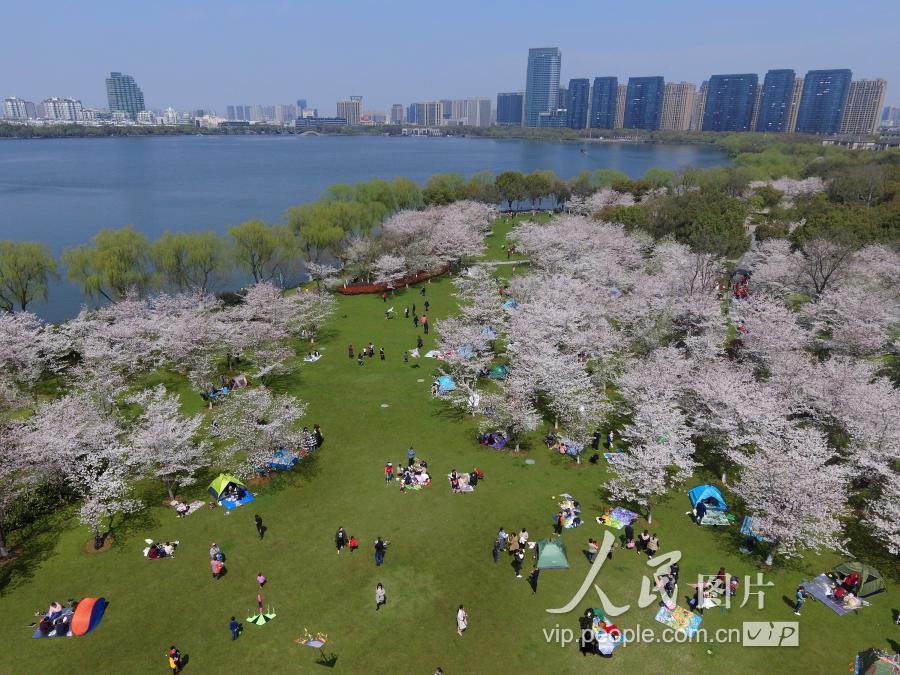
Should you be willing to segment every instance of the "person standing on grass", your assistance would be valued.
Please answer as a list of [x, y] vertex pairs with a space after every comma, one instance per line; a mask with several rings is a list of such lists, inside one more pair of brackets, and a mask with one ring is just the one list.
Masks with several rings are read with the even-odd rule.
[[533, 595], [537, 593], [538, 581], [540, 570], [536, 567], [534, 567], [531, 572], [529, 576], [529, 584], [532, 589]]
[[173, 644], [167, 653], [168, 662], [169, 666], [172, 670], [173, 674], [176, 674], [180, 672], [182, 666], [181, 661], [181, 653]]
[[495, 539], [492, 551], [492, 557], [495, 564], [499, 563], [500, 553], [502, 548], [499, 538]]
[[410, 446], [407, 452], [408, 466], [412, 466], [414, 464], [415, 458], [415, 454], [414, 450], [412, 446]]
[[430, 303], [427, 299], [424, 304], [425, 313], [426, 311], [427, 313], [430, 309]]
[[381, 566], [384, 561], [385, 549], [387, 544], [384, 542], [380, 536], [378, 536], [374, 545], [375, 555], [375, 562], [376, 566]]
[[409, 318], [409, 314], [410, 314], [408, 305], [404, 309], [404, 318]]
[[383, 302], [386, 303], [387, 299], [387, 293], [385, 290], [382, 295], [383, 299]]
[[419, 319], [418, 315], [414, 315], [413, 319], [414, 327], [417, 328], [418, 328], [419, 324]]
[[263, 572], [259, 572], [256, 578], [257, 581], [260, 589], [262, 589], [265, 585], [267, 581], [266, 577], [261, 573]]
[[522, 528], [519, 535], [519, 542], [520, 546], [524, 547], [529, 540], [529, 534], [525, 528]]
[[377, 612], [381, 606], [386, 604], [386, 592], [381, 583], [377, 583], [375, 591], [376, 609]]
[[388, 485], [393, 482], [393, 466], [390, 462], [386, 464], [384, 471], [385, 480], [385, 484]]
[[522, 578], [521, 572], [522, 570], [524, 558], [524, 554], [521, 550], [517, 550], [513, 556], [513, 566], [515, 573], [516, 578]]
[[353, 345], [349, 343], [348, 348], [348, 357], [351, 359], [355, 358], [354, 357], [354, 352]]
[[588, 542], [588, 560], [592, 564], [596, 556], [599, 551], [599, 547], [598, 542], [591, 537]]
[[254, 517], [255, 525], [259, 539], [262, 540], [264, 535], [265, 529], [262, 518], [256, 513]]
[[808, 596], [807, 592], [803, 586], [798, 586], [795, 597], [794, 614], [800, 617], [801, 613], [801, 610]]
[[231, 633], [231, 637], [232, 641], [237, 640], [239, 635], [240, 629], [240, 625], [233, 615], [230, 620], [229, 627]]
[[347, 536], [345, 532], [343, 527], [339, 527], [336, 533], [335, 538], [335, 543], [337, 550], [338, 554], [340, 554], [343, 547], [347, 545]]
[[429, 333], [429, 327], [427, 315], [423, 314], [422, 317], [422, 323], [425, 335]]
[[501, 549], [505, 549], [507, 544], [508, 535], [503, 527], [500, 527], [498, 534], [498, 538], [501, 545]]
[[385, 351], [383, 346], [382, 346], [379, 351], [380, 356], [380, 360], [383, 361], [385, 360]]
[[422, 349], [424, 344], [423, 340], [420, 334], [417, 337], [417, 349]]
[[461, 604], [458, 609], [456, 617], [457, 627], [457, 632], [459, 636], [462, 636], [465, 631], [467, 630], [468, 618], [467, 612], [465, 610], [463, 605]]

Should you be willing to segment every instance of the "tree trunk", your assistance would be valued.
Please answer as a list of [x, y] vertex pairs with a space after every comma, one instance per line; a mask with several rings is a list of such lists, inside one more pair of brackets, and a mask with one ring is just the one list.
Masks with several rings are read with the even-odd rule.
[[9, 556], [9, 551], [7, 547], [5, 537], [6, 537], [4, 528], [2, 523], [0, 523], [0, 559], [5, 558]]
[[647, 516], [647, 522], [648, 524], [652, 524], [652, 513], [648, 507]]
[[770, 566], [774, 564], [774, 560], [777, 553], [778, 545], [779, 543], [775, 542], [770, 550], [765, 562], [766, 566]]
[[723, 467], [721, 476], [721, 480], [723, 484], [723, 485], [727, 486], [727, 468]]
[[169, 496], [172, 501], [175, 501], [174, 488], [173, 483], [168, 481], [167, 480], [166, 485], [166, 486]]

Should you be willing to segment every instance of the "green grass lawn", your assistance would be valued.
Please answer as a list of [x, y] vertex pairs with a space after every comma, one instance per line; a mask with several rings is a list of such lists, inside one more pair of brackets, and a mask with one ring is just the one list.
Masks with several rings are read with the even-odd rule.
[[[800, 619], [800, 648], [743, 648], [738, 645], [633, 644], [617, 649], [612, 660], [581, 656], [575, 647], [548, 643], [543, 632], [558, 626], [576, 629], [578, 613], [599, 603], [593, 590], [570, 615], [548, 614], [545, 609], [564, 606], [580, 587], [590, 566], [581, 552], [590, 536], [600, 539], [603, 529], [592, 520], [603, 506], [601, 487], [607, 477], [605, 466], [575, 463], [545, 450], [536, 433], [520, 455], [483, 448], [474, 439], [476, 424], [428, 396], [436, 362], [402, 363], [401, 350], [414, 346], [416, 330], [401, 316], [404, 305], [423, 302], [416, 287], [389, 299], [399, 318], [384, 320], [384, 303], [375, 296], [339, 298], [339, 309], [321, 336], [322, 361], [303, 365], [273, 386], [309, 401], [308, 424], [320, 423], [327, 441], [315, 455], [260, 490], [256, 503], [232, 511], [206, 509], [181, 520], [169, 509], [154, 508], [115, 531], [115, 547], [98, 555], [85, 553], [88, 530], [62, 514], [42, 532], [33, 532], [24, 555], [0, 570], [1, 672], [164, 673], [166, 648], [173, 643], [189, 655], [188, 673], [318, 672], [315, 651], [292, 642], [305, 629], [327, 632], [335, 670], [350, 673], [432, 673], [438, 665], [447, 673], [586, 673], [601, 669], [609, 672], [846, 673], [855, 653], [868, 647], [895, 648], [900, 635], [891, 615], [900, 605], [896, 580], [861, 613], [841, 617], [809, 600]], [[656, 507], [651, 529], [659, 534], [663, 551], [681, 550], [681, 603], [697, 573], [714, 574], [720, 566], [740, 576], [758, 571], [754, 561], [738, 553], [737, 526], [726, 532], [697, 527], [684, 515], [689, 505], [684, 489]], [[551, 518], [561, 491], [580, 499], [587, 524], [564, 533], [571, 569], [541, 573], [536, 596], [525, 579], [516, 579], [506, 557], [494, 565], [490, 551], [497, 528], [528, 529], [534, 541], [551, 533]], [[796, 620], [788, 604], [798, 582], [829, 568], [839, 558], [824, 554], [774, 569], [763, 609], [707, 610], [702, 626], [709, 629], [740, 627], [742, 621]], [[104, 595], [111, 604], [96, 632], [81, 638], [32, 640], [28, 622], [52, 600]], [[641, 577], [651, 571], [643, 557], [617, 549], [595, 579], [614, 603], [633, 607], [616, 621], [621, 627], [663, 628], [652, 620], [657, 606], [637, 609]], [[383, 482], [384, 462], [401, 462], [410, 443], [429, 462], [435, 482], [423, 491], [403, 494]], [[263, 596], [279, 616], [266, 626], [246, 625], [241, 639], [231, 643], [227, 624], [232, 614], [243, 620], [255, 606], [257, 573], [269, 577]], [[452, 468], [469, 471], [478, 466], [488, 477], [472, 494], [452, 495], [444, 477]], [[432, 322], [452, 312], [451, 281], [444, 278], [426, 286]], [[144, 538], [182, 542], [172, 560], [148, 561], [141, 554]], [[387, 351], [387, 360], [368, 359], [361, 368], [345, 353], [348, 342], [358, 348], [370, 341]], [[226, 554], [228, 574], [217, 582], [210, 578], [207, 549], [215, 540]], [[336, 554], [332, 538], [339, 525], [361, 540], [360, 552]], [[378, 534], [391, 542], [383, 568], [373, 565], [372, 544]], [[162, 379], [182, 392], [187, 410], [201, 410], [200, 402], [177, 377]], [[469, 609], [469, 631], [460, 639], [455, 632], [455, 610], [461, 602]], [[374, 586], [381, 581], [388, 592], [388, 605], [375, 613]], [[253, 514], [260, 513], [269, 529], [263, 542], [256, 539]], [[186, 494], [201, 496], [206, 484]]]

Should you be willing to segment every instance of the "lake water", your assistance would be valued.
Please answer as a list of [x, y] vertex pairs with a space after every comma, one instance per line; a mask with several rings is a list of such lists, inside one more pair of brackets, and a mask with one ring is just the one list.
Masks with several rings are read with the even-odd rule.
[[[153, 239], [165, 231], [213, 230], [222, 233], [229, 226], [255, 217], [277, 222], [287, 207], [315, 199], [331, 184], [404, 176], [422, 183], [435, 172], [456, 172], [468, 175], [485, 169], [492, 172], [550, 170], [567, 179], [587, 169], [614, 168], [636, 178], [652, 167], [677, 169], [727, 164], [727, 157], [715, 148], [702, 146], [617, 143], [588, 145], [531, 141], [447, 138], [241, 136], [184, 136], [164, 137], [0, 141], [0, 238], [46, 241], [57, 255], [66, 247], [86, 242], [100, 229], [131, 224]], [[84, 301], [77, 289], [64, 280], [51, 288], [49, 302], [32, 308], [44, 318], [57, 321], [73, 315]]]

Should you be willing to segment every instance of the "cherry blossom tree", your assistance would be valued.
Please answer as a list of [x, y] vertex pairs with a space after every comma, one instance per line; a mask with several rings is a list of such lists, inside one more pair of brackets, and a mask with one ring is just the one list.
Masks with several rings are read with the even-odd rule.
[[490, 349], [490, 341], [482, 326], [467, 321], [457, 317], [451, 317], [435, 323], [435, 332], [438, 337], [438, 348], [442, 356], [440, 364], [442, 369], [454, 379], [457, 388], [448, 394], [447, 399], [453, 404], [474, 414], [478, 406], [479, 396], [477, 389], [478, 373], [487, 367], [493, 355]]
[[511, 373], [505, 380], [501, 381], [497, 392], [483, 394], [481, 408], [484, 416], [479, 426], [482, 431], [489, 432], [500, 430], [504, 431], [514, 445], [514, 451], [519, 453], [522, 436], [538, 428], [542, 420], [528, 392], [528, 388], [515, 373]]
[[320, 292], [323, 284], [328, 285], [329, 280], [337, 276], [342, 271], [343, 265], [330, 265], [312, 261], [306, 263], [307, 271], [311, 279], [316, 281], [316, 287]]
[[97, 462], [89, 467], [87, 463], [80, 465], [84, 471], [81, 476], [86, 488], [86, 495], [79, 510], [79, 520], [90, 528], [94, 539], [94, 547], [99, 550], [103, 545], [105, 537], [112, 529], [115, 517], [127, 515], [141, 510], [142, 506], [141, 502], [128, 496], [130, 491], [126, 465], [122, 463], [116, 452], [107, 456], [92, 456]]
[[14, 398], [16, 394], [24, 392], [31, 393], [41, 376], [46, 372], [59, 370], [61, 366], [60, 358], [63, 346], [51, 327], [47, 326], [36, 315], [26, 312], [1, 312], [0, 317], [0, 377], [8, 388], [6, 398]]
[[22, 451], [18, 442], [18, 429], [8, 425], [0, 425], [0, 558], [7, 558], [10, 552], [7, 543], [7, 525], [9, 511], [34, 482], [37, 473], [29, 455]]
[[472, 323], [482, 327], [488, 327], [500, 334], [507, 315], [502, 308], [502, 298], [498, 291], [498, 282], [491, 274], [489, 270], [482, 266], [471, 266], [466, 273], [455, 278], [454, 283], [456, 290], [455, 294], [460, 303], [459, 312], [462, 317]]
[[272, 460], [273, 453], [281, 448], [296, 451], [302, 446], [303, 432], [295, 427], [305, 413], [307, 404], [292, 396], [274, 394], [266, 388], [255, 388], [233, 392], [220, 407], [216, 416], [219, 437], [228, 444], [224, 448], [228, 462], [239, 477], [249, 478], [261, 468], [266, 469]]
[[165, 486], [170, 498], [174, 501], [176, 490], [194, 483], [196, 472], [209, 464], [208, 457], [209, 446], [206, 440], [198, 438], [198, 432], [203, 420], [201, 415], [189, 416], [181, 415], [179, 398], [173, 394], [167, 394], [164, 386], [159, 386], [132, 397], [131, 402], [141, 405], [143, 410], [130, 431], [129, 438], [129, 462], [138, 468], [140, 473], [161, 481]]
[[389, 253], [385, 253], [377, 258], [373, 267], [373, 279], [375, 283], [383, 283], [392, 288], [394, 283], [403, 277], [406, 271], [406, 265], [403, 257]]
[[743, 500], [754, 519], [753, 525], [775, 541], [766, 563], [771, 565], [777, 554], [792, 556], [806, 550], [818, 551], [825, 548], [844, 552], [844, 547], [840, 539], [841, 519], [845, 514], [849, 479], [848, 466], [832, 462], [833, 453], [828, 447], [824, 436], [819, 430], [787, 424], [775, 433], [761, 435], [757, 440], [755, 451], [734, 453], [741, 468], [740, 476], [731, 489]]
[[889, 551], [896, 555], [900, 555], [900, 476], [895, 475], [892, 479], [887, 481], [880, 496], [868, 504], [867, 514], [864, 520], [873, 529], [875, 534], [884, 544]]
[[226, 312], [228, 326], [226, 338], [232, 354], [242, 356], [255, 365], [256, 369], [251, 376], [264, 381], [275, 375], [289, 371], [289, 363], [295, 356], [295, 352], [287, 343], [291, 336], [292, 322], [295, 318], [294, 302], [283, 294], [280, 289], [270, 282], [259, 282], [248, 288], [242, 303], [230, 308]]

